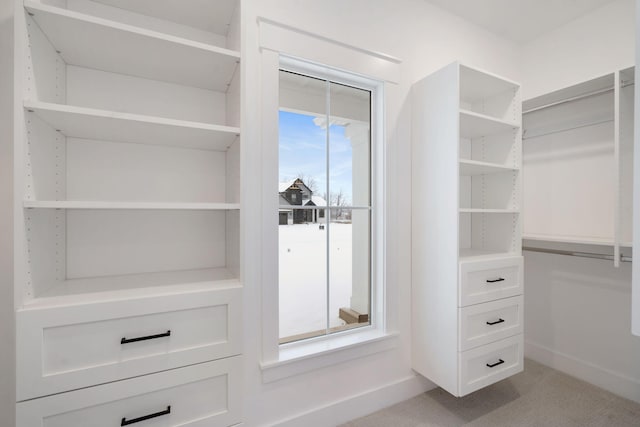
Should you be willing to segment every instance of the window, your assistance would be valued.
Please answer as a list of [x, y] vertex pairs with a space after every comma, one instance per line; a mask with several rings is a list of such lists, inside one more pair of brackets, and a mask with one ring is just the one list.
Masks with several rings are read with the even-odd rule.
[[[371, 325], [372, 289], [372, 240], [375, 236], [371, 225], [374, 213], [372, 201], [372, 100], [377, 86], [363, 84], [333, 71], [330, 77], [286, 68], [279, 72], [279, 189], [281, 196], [289, 192], [293, 197], [279, 197], [279, 212], [292, 211], [293, 221], [279, 220], [279, 340], [281, 344]], [[296, 193], [302, 193], [301, 203], [294, 203]]]

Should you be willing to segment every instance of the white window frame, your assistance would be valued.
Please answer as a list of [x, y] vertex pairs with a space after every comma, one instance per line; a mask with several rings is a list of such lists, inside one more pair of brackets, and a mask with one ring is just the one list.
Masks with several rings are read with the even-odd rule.
[[[353, 45], [263, 17], [257, 17], [257, 47], [259, 54], [255, 63], [249, 54], [243, 68], [245, 73], [255, 72], [259, 80], [256, 88], [250, 78], [243, 90], [259, 95], [259, 115], [253, 119], [260, 120], [259, 127], [245, 126], [247, 143], [253, 146], [254, 140], [260, 156], [261, 182], [257, 183], [256, 197], [247, 202], [249, 206], [256, 206], [256, 214], [251, 216], [260, 222], [251, 228], [258, 232], [259, 249], [247, 251], [252, 255], [253, 268], [247, 268], [248, 286], [260, 284], [260, 317], [262, 321], [261, 350], [261, 364], [264, 382], [268, 382], [398, 347], [400, 338], [397, 332], [399, 306], [388, 311], [385, 306], [388, 297], [396, 301], [397, 293], [395, 289], [388, 293], [382, 288], [376, 292], [372, 316], [378, 319], [367, 330], [349, 334], [339, 334], [303, 345], [281, 349], [278, 343], [278, 276], [277, 259], [273, 255], [278, 242], [277, 221], [272, 217], [278, 206], [278, 183], [278, 118], [279, 96], [278, 83], [281, 58], [300, 58], [310, 65], [337, 70], [348, 70], [355, 76], [367, 76], [380, 82], [384, 90], [383, 108], [379, 113], [383, 124], [388, 117], [384, 107], [390, 102], [399, 109], [400, 96], [399, 87], [402, 62], [399, 58]], [[381, 134], [376, 136], [383, 150], [376, 162], [385, 174], [386, 136], [381, 128]], [[376, 187], [383, 197], [387, 180], [378, 173], [379, 181]], [[384, 279], [387, 254], [384, 254], [379, 277]], [[387, 218], [394, 210], [388, 207], [383, 198], [384, 212]], [[385, 250], [385, 242], [379, 239], [376, 243], [381, 250]], [[380, 238], [387, 234], [383, 223]], [[251, 184], [255, 184], [255, 174], [251, 174]], [[250, 42], [246, 49], [254, 49]], [[378, 286], [383, 286], [384, 282], [378, 281]], [[373, 315], [375, 309], [382, 312]], [[246, 259], [245, 266], [251, 263]]]
[[[378, 305], [376, 296], [384, 291], [384, 255], [382, 251], [384, 247], [384, 216], [382, 212], [384, 208], [384, 193], [377, 190], [384, 187], [384, 163], [377, 164], [378, 159], [383, 159], [383, 151], [382, 146], [384, 131], [384, 86], [382, 82], [327, 67], [280, 55], [280, 70], [294, 73], [308, 77], [352, 87], [370, 92], [370, 161], [369, 170], [370, 192], [370, 236], [369, 249], [370, 261], [369, 282], [370, 302], [369, 325], [343, 331], [339, 331], [290, 343], [280, 344], [280, 349], [286, 349], [298, 345], [303, 346], [313, 340], [321, 340], [340, 334], [353, 334], [368, 328], [376, 328], [377, 319], [383, 317], [383, 307]], [[327, 212], [331, 212], [331, 207], [327, 199]], [[382, 266], [382, 272], [379, 267]], [[349, 209], [348, 205], [345, 210]]]
[[[263, 356], [261, 366], [263, 373], [263, 381], [268, 382], [395, 347], [397, 343], [397, 334], [387, 332], [385, 313], [385, 215], [386, 208], [385, 199], [385, 82], [380, 80], [290, 56], [279, 52], [262, 51], [263, 89], [263, 119], [262, 123], [263, 173], [263, 192], [272, 191], [263, 195]], [[278, 270], [278, 221], [273, 219], [278, 213], [277, 198], [272, 196], [278, 183], [278, 150], [279, 74], [280, 70], [290, 71], [371, 91], [371, 239], [371, 302], [370, 325], [295, 342], [279, 345]]]

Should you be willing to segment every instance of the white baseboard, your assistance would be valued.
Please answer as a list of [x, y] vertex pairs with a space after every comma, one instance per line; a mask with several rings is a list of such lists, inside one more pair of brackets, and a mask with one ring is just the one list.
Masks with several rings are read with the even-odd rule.
[[367, 391], [332, 403], [278, 422], [272, 425], [276, 427], [321, 427], [336, 426], [357, 418], [370, 414], [384, 408], [419, 395], [435, 387], [435, 385], [419, 375], [415, 375], [397, 381], [379, 388]]
[[640, 403], [640, 381], [620, 373], [554, 350], [539, 344], [529, 341], [525, 341], [525, 357], [529, 358], [537, 362], [602, 388], [620, 396]]

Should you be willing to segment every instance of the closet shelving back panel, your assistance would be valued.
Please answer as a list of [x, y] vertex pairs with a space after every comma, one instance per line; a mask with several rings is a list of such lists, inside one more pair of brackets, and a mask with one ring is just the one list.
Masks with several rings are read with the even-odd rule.
[[461, 64], [460, 68], [459, 159], [459, 198], [460, 225], [459, 248], [460, 256], [465, 258], [505, 253], [518, 253], [520, 249], [520, 173], [521, 159], [520, 130], [520, 107], [518, 103], [519, 88], [516, 84]]
[[563, 236], [574, 239], [581, 237], [589, 240], [613, 242], [614, 192], [609, 190], [614, 188], [615, 170], [613, 128], [613, 91], [572, 102], [560, 104], [526, 114], [525, 119], [526, 139], [524, 150], [526, 169], [526, 189], [524, 202], [527, 210], [525, 221], [525, 236]]
[[616, 265], [619, 261], [620, 247], [630, 247], [632, 238], [632, 217], [633, 102], [634, 68], [629, 68], [528, 100], [524, 104], [524, 178], [525, 182], [524, 203], [525, 210], [524, 235], [528, 245], [538, 245], [537, 241], [571, 244], [594, 245], [594, 251], [599, 246], [614, 247]]
[[137, 276], [128, 285], [147, 287], [188, 284], [192, 277], [206, 277], [209, 283], [239, 278], [238, 262], [239, 220], [239, 46], [237, 25], [231, 25], [238, 8], [235, 1], [215, 2], [133, 2], [72, 0], [43, 2], [25, 0], [26, 38], [24, 95], [26, 136], [24, 166], [26, 173], [24, 195], [29, 281], [22, 293], [25, 305], [37, 298], [109, 291], [113, 288], [106, 276], [114, 279], [114, 289], [126, 287], [127, 277]]

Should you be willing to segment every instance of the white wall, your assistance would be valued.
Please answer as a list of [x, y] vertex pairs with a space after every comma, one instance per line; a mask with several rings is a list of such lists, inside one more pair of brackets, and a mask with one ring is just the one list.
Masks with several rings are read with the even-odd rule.
[[[635, 263], [633, 267], [632, 277], [634, 278], [632, 285], [632, 333], [640, 337], [640, 263]], [[634, 146], [633, 166], [634, 170], [633, 183], [633, 211], [636, 212], [640, 211], [640, 149], [636, 149], [635, 147], [640, 147], [640, 132], [634, 133]], [[640, 228], [636, 215], [633, 221], [637, 225], [632, 228], [634, 247], [640, 247]], [[636, 58], [636, 68], [640, 69], [640, 32], [636, 32]], [[640, 86], [634, 86], [634, 105], [640, 105]], [[636, 25], [640, 27], [640, 1], [636, 1]], [[640, 108], [634, 108], [634, 123], [640, 123]]]
[[[598, 385], [631, 399], [640, 401], [640, 338], [632, 336], [630, 328], [631, 267], [624, 263], [620, 269], [614, 269], [611, 262], [525, 252], [525, 355], [541, 362]], [[522, 51], [523, 88], [526, 99], [630, 66], [634, 63], [635, 33], [635, 12], [633, 0], [620, 0], [611, 3], [523, 46]]]
[[536, 39], [522, 46], [521, 52], [523, 99], [527, 99], [583, 81], [609, 73], [617, 69], [626, 68], [634, 64], [635, 28], [635, 0], [617, 0], [602, 7]]
[[14, 358], [13, 287], [13, 218], [13, 132], [13, 39], [13, 13], [14, 1], [2, 0], [0, 4], [0, 426], [14, 426], [15, 384]]
[[623, 262], [620, 268], [614, 268], [612, 261], [607, 261], [529, 252], [525, 252], [525, 356], [602, 387], [630, 399], [640, 401], [640, 338], [632, 336], [630, 328], [631, 318], [631, 265]]
[[[411, 245], [409, 185], [410, 181], [410, 108], [408, 97], [411, 83], [457, 59], [469, 64], [501, 74], [516, 81], [520, 80], [518, 47], [421, 0], [349, 0], [306, 1], [300, 0], [244, 0], [243, 5], [245, 86], [244, 91], [245, 123], [259, 123], [259, 103], [255, 97], [260, 91], [258, 38], [256, 20], [259, 16], [354, 46], [395, 56], [402, 60], [400, 83], [387, 103], [388, 148], [388, 205], [392, 207], [388, 219], [387, 312], [392, 329], [401, 332], [398, 348], [264, 385], [259, 366], [262, 346], [260, 334], [261, 314], [261, 240], [261, 216], [270, 214], [257, 209], [245, 210], [244, 246], [245, 284], [245, 422], [250, 426], [281, 424], [285, 425], [326, 426], [334, 425], [391, 404], [431, 387], [430, 383], [413, 380], [414, 374], [410, 368], [410, 249]], [[262, 153], [258, 126], [245, 126], [243, 134], [244, 171], [250, 171], [244, 178], [245, 183], [260, 176]], [[243, 194], [246, 204], [254, 207], [252, 201], [260, 200], [259, 187], [246, 185]]]

